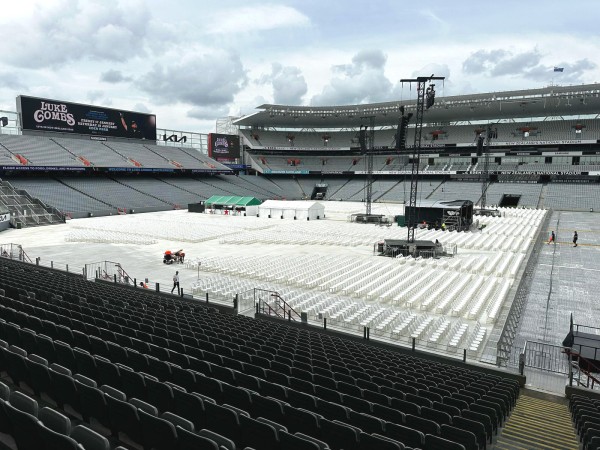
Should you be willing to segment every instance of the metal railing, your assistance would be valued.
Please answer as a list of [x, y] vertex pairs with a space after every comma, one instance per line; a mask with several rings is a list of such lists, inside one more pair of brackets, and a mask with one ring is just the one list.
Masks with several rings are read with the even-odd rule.
[[547, 213], [545, 218], [538, 230], [538, 234], [532, 250], [518, 285], [517, 290], [509, 311], [497, 344], [496, 363], [499, 366], [506, 366], [510, 358], [513, 342], [518, 330], [521, 316], [526, 304], [534, 273], [538, 265], [539, 257], [545, 236], [540, 231], [546, 229], [551, 218], [551, 214]]
[[579, 387], [585, 387], [590, 389], [594, 389], [600, 385], [600, 381], [597, 376], [592, 375], [592, 373], [598, 374], [600, 372], [600, 368], [590, 361], [576, 352], [567, 349], [567, 353], [570, 360], [569, 385], [572, 386], [574, 381]]
[[301, 318], [300, 314], [291, 307], [281, 296], [278, 292], [256, 288], [254, 290], [256, 309], [258, 313], [278, 317], [289, 320], [299, 321]]
[[519, 354], [519, 364], [521, 375], [524, 368], [530, 368], [560, 374], [569, 375], [571, 367], [568, 355], [565, 351], [565, 347], [536, 341], [526, 341], [525, 345]]
[[32, 263], [32, 261], [20, 244], [7, 243], [9, 244], [0, 244], [0, 257], [22, 261]]

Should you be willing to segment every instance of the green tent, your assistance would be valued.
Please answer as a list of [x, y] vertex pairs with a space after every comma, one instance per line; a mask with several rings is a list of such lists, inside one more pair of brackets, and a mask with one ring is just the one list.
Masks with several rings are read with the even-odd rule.
[[243, 207], [257, 205], [261, 205], [262, 201], [254, 197], [228, 196], [224, 196], [214, 195], [205, 201], [205, 204], [207, 208], [223, 207], [228, 206], [239, 207]]

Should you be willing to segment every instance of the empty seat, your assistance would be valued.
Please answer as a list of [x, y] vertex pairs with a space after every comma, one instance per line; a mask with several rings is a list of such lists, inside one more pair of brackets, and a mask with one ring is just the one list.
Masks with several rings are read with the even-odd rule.
[[27, 395], [17, 391], [10, 392], [9, 400], [11, 405], [19, 410], [27, 413], [32, 415], [36, 417], [38, 416], [38, 404], [36, 400], [32, 398]]
[[219, 450], [236, 450], [236, 446], [234, 442], [230, 439], [222, 435], [211, 430], [203, 429], [198, 432], [198, 435], [205, 437], [217, 443], [219, 447]]
[[110, 444], [107, 438], [96, 432], [82, 425], [76, 425], [73, 429], [70, 435], [73, 439], [79, 443], [87, 450], [110, 450]]
[[456, 442], [462, 445], [467, 450], [477, 450], [479, 444], [476, 436], [473, 432], [445, 424], [441, 426], [441, 437], [448, 440]]
[[241, 433], [242, 445], [249, 447], [254, 447], [258, 449], [271, 450], [278, 450], [279, 446], [278, 432], [274, 427], [269, 424], [244, 416], [239, 416], [241, 428]]
[[464, 446], [460, 444], [428, 433], [425, 437], [425, 450], [465, 450]]
[[380, 450], [404, 450], [405, 447], [403, 443], [390, 439], [380, 435], [376, 434], [371, 435], [366, 433], [361, 433], [359, 437], [359, 450], [371, 450], [375, 449]]
[[359, 442], [358, 439], [358, 433], [355, 429], [340, 422], [327, 420], [321, 420], [320, 423], [322, 436], [333, 450], [357, 450]]
[[157, 450], [170, 450], [176, 447], [177, 437], [176, 429], [173, 423], [163, 418], [157, 417], [141, 409], [137, 412], [141, 423], [144, 445], [147, 448], [153, 448]]
[[119, 400], [109, 395], [105, 395], [109, 412], [110, 426], [113, 435], [118, 436], [119, 433], [124, 433], [135, 442], [142, 444], [144, 442], [141, 424], [138, 414], [138, 408], [135, 406], [125, 401]]
[[58, 433], [69, 435], [71, 431], [71, 423], [70, 419], [66, 416], [48, 407], [44, 407], [39, 410], [38, 414], [38, 418], [43, 425], [52, 430]]
[[12, 433], [17, 444], [18, 450], [37, 450], [39, 447], [39, 443], [42, 442], [39, 434], [40, 424], [36, 416], [24, 411], [18, 409], [9, 403], [7, 401], [4, 406], [12, 431]]
[[220, 450], [218, 443], [207, 437], [189, 431], [177, 426], [176, 430], [178, 438], [177, 441], [177, 450]]
[[425, 438], [423, 433], [410, 427], [398, 424], [387, 423], [386, 428], [385, 436], [397, 441], [401, 442], [409, 447], [418, 448], [423, 448]]
[[45, 450], [81, 450], [81, 446], [70, 436], [56, 432], [42, 425], [39, 428], [39, 440], [36, 444], [39, 449], [39, 442], [43, 442]]
[[285, 432], [280, 432], [279, 435], [280, 445], [282, 449], [291, 450], [320, 450], [320, 446], [316, 443], [312, 441], [303, 438], [297, 435], [295, 435]]

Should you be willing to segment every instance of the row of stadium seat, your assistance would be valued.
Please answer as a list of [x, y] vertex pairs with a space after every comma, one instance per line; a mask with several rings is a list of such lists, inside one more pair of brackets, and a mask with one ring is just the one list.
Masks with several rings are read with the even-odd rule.
[[[316, 416], [318, 428], [312, 428], [313, 438], [331, 438], [331, 448], [360, 448], [369, 439], [362, 434], [374, 435], [359, 427], [360, 432], [354, 428], [358, 422], [367, 430], [374, 426], [388, 436], [411, 426], [423, 431], [421, 445], [435, 449], [435, 441], [457, 430], [442, 431], [442, 426], [458, 428], [449, 412], [453, 402], [457, 409], [452, 411], [460, 420], [487, 416], [492, 429], [502, 424], [518, 393], [518, 387], [500, 379], [469, 370], [434, 364], [380, 350], [343, 340], [275, 324], [216, 313], [197, 305], [190, 307], [180, 302], [138, 292], [127, 295], [115, 286], [89, 282], [27, 266], [7, 267], [16, 263], [6, 261], [0, 270], [0, 283], [9, 297], [4, 297], [0, 316], [20, 326], [5, 326], [2, 332], [8, 344], [21, 345], [34, 352], [42, 350], [38, 344], [40, 333], [51, 336], [55, 351], [45, 353], [61, 361], [47, 361], [80, 370], [84, 365], [98, 376], [103, 374], [97, 385], [112, 383], [122, 388], [122, 365], [156, 378], [159, 384], [142, 374], [143, 381], [163, 392], [179, 390], [165, 382], [181, 386], [202, 375], [202, 382], [193, 384], [200, 394], [211, 397], [224, 410], [225, 394], [236, 409], [223, 413], [223, 418], [241, 425], [244, 406], [252, 411], [245, 411], [253, 418], [253, 393], [239, 389], [242, 382], [295, 408], [313, 408], [313, 414], [324, 411], [322, 405], [331, 404], [329, 416]], [[389, 407], [392, 402], [410, 409], [401, 423], [390, 424], [383, 416], [378, 421], [361, 415], [373, 416], [376, 408]], [[243, 426], [222, 429], [239, 445], [244, 445]], [[273, 445], [279, 445], [277, 427], [262, 428], [273, 437]], [[328, 379], [335, 381], [335, 390], [317, 383]], [[75, 349], [72, 344], [85, 351], [77, 353], [83, 362], [73, 361]], [[53, 291], [63, 292], [62, 301]], [[395, 388], [406, 385], [406, 393]], [[408, 363], [412, 366], [409, 373], [404, 373]], [[148, 390], [144, 397], [138, 400], [150, 399]], [[140, 302], [130, 303], [132, 298], [138, 298]], [[376, 367], [372, 374], [366, 371]]]

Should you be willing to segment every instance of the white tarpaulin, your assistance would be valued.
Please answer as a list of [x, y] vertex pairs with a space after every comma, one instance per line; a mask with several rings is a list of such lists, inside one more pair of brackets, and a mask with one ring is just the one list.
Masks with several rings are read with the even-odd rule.
[[323, 204], [315, 201], [293, 201], [271, 200], [267, 200], [259, 206], [259, 213], [260, 217], [269, 218], [286, 219], [307, 220], [315, 220], [325, 218], [325, 209]]

